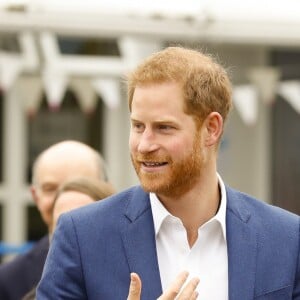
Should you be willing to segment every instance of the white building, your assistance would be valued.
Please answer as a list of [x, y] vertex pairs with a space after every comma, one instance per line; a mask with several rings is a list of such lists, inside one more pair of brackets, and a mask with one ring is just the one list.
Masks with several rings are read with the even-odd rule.
[[229, 68], [234, 86], [234, 102], [235, 106], [225, 132], [219, 160], [220, 173], [228, 184], [264, 200], [300, 213], [300, 190], [298, 183], [300, 179], [300, 117], [300, 11], [298, 1], [289, 0], [284, 3], [262, 0], [258, 4], [254, 1], [246, 2], [213, 0], [207, 1], [140, 1], [61, 1], [29, 0], [25, 1], [0, 1], [0, 86], [2, 91], [0, 110], [1, 130], [0, 195], [2, 226], [0, 236], [3, 241], [12, 245], [18, 245], [40, 233], [34, 233], [34, 223], [28, 216], [28, 207], [34, 207], [28, 191], [30, 167], [35, 155], [52, 143], [65, 138], [73, 138], [85, 141], [101, 151], [107, 162], [112, 182], [120, 189], [136, 184], [137, 180], [129, 159], [128, 144], [129, 125], [126, 92], [122, 83], [122, 76], [147, 55], [169, 44], [175, 43], [203, 49], [217, 56], [222, 63]]

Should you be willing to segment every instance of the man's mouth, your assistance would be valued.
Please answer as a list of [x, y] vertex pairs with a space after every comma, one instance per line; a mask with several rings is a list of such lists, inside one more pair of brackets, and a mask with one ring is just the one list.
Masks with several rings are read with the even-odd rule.
[[167, 162], [163, 162], [145, 161], [140, 161], [140, 167], [141, 171], [145, 172], [146, 173], [156, 173], [164, 170], [165, 168], [168, 164]]
[[167, 164], [167, 162], [142, 162], [142, 166], [143, 165], [147, 167], [157, 167], [162, 166]]

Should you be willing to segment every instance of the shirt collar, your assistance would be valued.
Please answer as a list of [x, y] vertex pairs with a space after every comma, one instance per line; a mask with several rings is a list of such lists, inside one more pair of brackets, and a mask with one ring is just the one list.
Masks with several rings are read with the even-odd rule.
[[[158, 198], [155, 193], [150, 193], [150, 200], [153, 217], [155, 232], [156, 236], [157, 235], [165, 218], [169, 216], [173, 217], [163, 205]], [[218, 178], [218, 182], [220, 190], [221, 195], [221, 199], [219, 208], [217, 214], [206, 223], [211, 222], [214, 220], [218, 221], [221, 227], [224, 238], [226, 242], [226, 211], [227, 201], [225, 185], [220, 175], [218, 174], [217, 173]]]

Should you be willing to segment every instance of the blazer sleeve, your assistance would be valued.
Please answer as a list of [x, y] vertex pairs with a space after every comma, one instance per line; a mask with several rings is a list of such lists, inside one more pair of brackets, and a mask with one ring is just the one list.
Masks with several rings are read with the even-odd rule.
[[71, 299], [87, 299], [81, 264], [79, 246], [77, 242], [76, 231], [71, 216], [64, 214], [59, 219], [55, 232], [53, 236], [43, 272], [42, 277], [37, 289], [37, 299], [41, 300], [48, 299], [46, 300]]
[[300, 218], [298, 218], [299, 222], [299, 236], [298, 245], [299, 243], [298, 250], [298, 254], [297, 269], [296, 273], [294, 289], [293, 293], [293, 297], [292, 299], [296, 300], [300, 300]]

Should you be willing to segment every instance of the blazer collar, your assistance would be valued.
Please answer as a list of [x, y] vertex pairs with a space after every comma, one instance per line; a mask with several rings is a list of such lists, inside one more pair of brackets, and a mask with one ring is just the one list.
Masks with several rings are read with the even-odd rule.
[[137, 272], [145, 284], [143, 285], [141, 299], [157, 299], [162, 294], [162, 290], [159, 270], [157, 257], [155, 236], [153, 220], [150, 202], [149, 198], [149, 194], [145, 193], [140, 187], [134, 187], [131, 191], [127, 207], [125, 211], [125, 216], [130, 221], [126, 223], [123, 228], [122, 237], [128, 261], [130, 272]]
[[227, 187], [227, 208], [226, 219], [227, 237], [228, 259], [229, 300], [238, 300], [242, 299], [245, 300], [254, 298], [255, 275], [256, 269], [257, 241], [257, 236], [255, 228], [251, 222], [251, 210], [246, 201], [246, 196], [232, 189]]
[[136, 186], [130, 189], [131, 193], [128, 200], [128, 204], [125, 211], [125, 216], [132, 222], [136, 221], [140, 216], [148, 210], [150, 209], [151, 211], [151, 207], [149, 199], [149, 193], [146, 193], [140, 186]]

